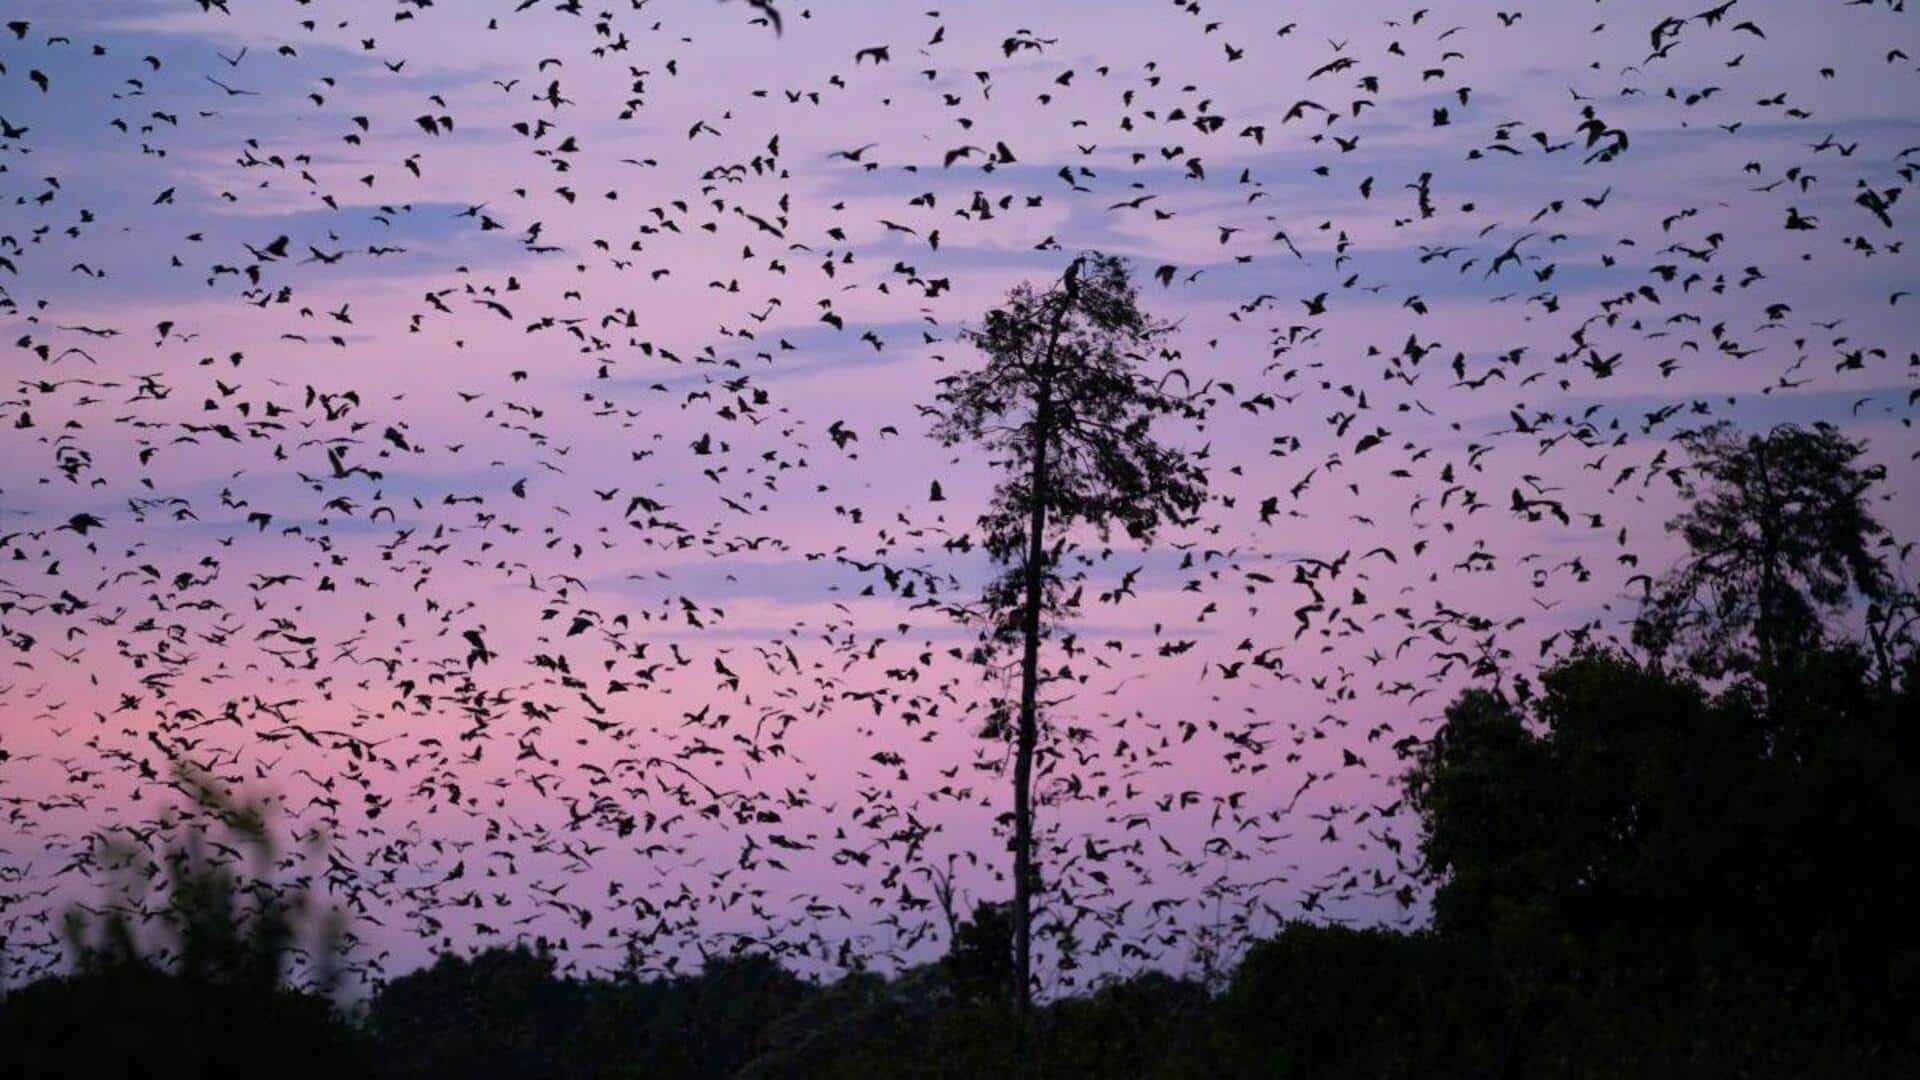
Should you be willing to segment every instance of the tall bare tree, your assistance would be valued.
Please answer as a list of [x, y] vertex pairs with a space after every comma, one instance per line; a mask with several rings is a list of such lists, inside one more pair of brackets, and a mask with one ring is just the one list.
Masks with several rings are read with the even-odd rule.
[[[1135, 543], [1150, 544], [1162, 524], [1189, 521], [1204, 502], [1207, 477], [1197, 457], [1154, 438], [1155, 419], [1203, 420], [1206, 388], [1194, 389], [1183, 370], [1171, 366], [1158, 380], [1145, 373], [1149, 363], [1178, 357], [1157, 343], [1172, 327], [1144, 313], [1127, 264], [1117, 257], [1092, 252], [1073, 261], [1060, 280], [1043, 291], [1023, 282], [966, 337], [988, 357], [985, 366], [941, 380], [934, 434], [944, 445], [979, 444], [1003, 476], [981, 521], [984, 548], [1002, 572], [985, 590], [982, 659], [991, 665], [1006, 647], [1019, 646], [1020, 693], [1014, 734], [1014, 1000], [1024, 1014], [1032, 994], [1032, 898], [1039, 880], [1033, 852], [1032, 778], [1039, 726], [1042, 639], [1071, 606], [1058, 569], [1075, 529], [1090, 529], [1106, 540], [1117, 525]], [[1004, 702], [989, 733], [1005, 736]]]

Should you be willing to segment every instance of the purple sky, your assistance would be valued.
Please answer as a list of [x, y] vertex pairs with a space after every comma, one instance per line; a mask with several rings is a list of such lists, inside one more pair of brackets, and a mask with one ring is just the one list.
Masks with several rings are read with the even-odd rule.
[[[1165, 431], [1210, 461], [1214, 496], [1201, 521], [1146, 552], [1084, 538], [1086, 603], [1049, 710], [1045, 862], [1081, 968], [1058, 971], [1059, 939], [1044, 938], [1052, 986], [1146, 964], [1191, 971], [1197, 930], [1266, 933], [1284, 916], [1400, 921], [1416, 823], [1391, 807], [1399, 739], [1425, 733], [1495, 626], [1507, 675], [1526, 673], [1583, 627], [1610, 636], [1633, 610], [1632, 576], [1669, 564], [1675, 432], [1707, 421], [1839, 423], [1887, 467], [1882, 520], [1914, 537], [1914, 301], [1908, 204], [1886, 225], [1856, 199], [1920, 168], [1914, 22], [1894, 5], [1739, 0], [1723, 19], [1655, 30], [1672, 6], [1637, 2], [1439, 6], [1116, 3], [786, 4], [778, 38], [742, 3], [551, 4], [271, 0], [208, 13], [189, 0], [22, 1], [0, 39], [0, 327], [10, 347], [0, 418], [0, 928], [18, 974], [58, 957], [46, 911], [105, 882], [94, 831], [171, 806], [164, 750], [284, 803], [281, 828], [329, 834], [336, 863], [309, 866], [356, 916], [361, 958], [403, 971], [433, 948], [547, 935], [586, 968], [617, 963], [635, 933], [653, 959], [774, 939], [824, 968], [844, 946], [885, 964], [942, 947], [933, 873], [951, 867], [963, 898], [1004, 896], [1002, 746], [973, 737], [997, 684], [950, 654], [971, 640], [940, 608], [979, 589], [989, 568], [946, 544], [971, 530], [994, 475], [925, 438], [937, 379], [980, 358], [956, 335], [1022, 279], [1048, 279], [1084, 248], [1130, 256], [1150, 310], [1178, 322], [1178, 364], [1215, 399], [1205, 430]], [[1572, 524], [1512, 511], [1516, 488], [1564, 501]], [[493, 656], [470, 669], [471, 631]]]

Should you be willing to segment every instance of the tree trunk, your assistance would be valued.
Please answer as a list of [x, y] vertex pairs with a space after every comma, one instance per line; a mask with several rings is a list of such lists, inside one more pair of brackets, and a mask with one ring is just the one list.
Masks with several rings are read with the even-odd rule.
[[1055, 348], [1073, 298], [1071, 277], [1055, 314], [1040, 371], [1031, 450], [1028, 538], [1025, 569], [1025, 593], [1022, 617], [1023, 648], [1020, 710], [1017, 723], [1014, 777], [1015, 822], [1014, 941], [1014, 1002], [1017, 1013], [1024, 1018], [1031, 1006], [1031, 907], [1034, 876], [1031, 788], [1033, 761], [1037, 740], [1037, 701], [1041, 613], [1044, 599], [1047, 454], [1053, 419], [1052, 380]]
[[1770, 447], [1767, 441], [1761, 440], [1754, 444], [1756, 464], [1761, 491], [1758, 526], [1761, 534], [1761, 581], [1757, 607], [1755, 631], [1760, 681], [1767, 690], [1770, 704], [1777, 690], [1779, 594], [1781, 583], [1778, 529], [1782, 502], [1774, 490], [1768, 457]]

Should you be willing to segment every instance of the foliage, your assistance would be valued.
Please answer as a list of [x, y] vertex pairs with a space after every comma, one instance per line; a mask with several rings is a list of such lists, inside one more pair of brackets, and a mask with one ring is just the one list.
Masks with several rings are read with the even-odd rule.
[[[1920, 940], [1905, 909], [1920, 879], [1920, 797], [1909, 780], [1920, 761], [1917, 655], [1909, 634], [1884, 632], [1900, 595], [1872, 544], [1884, 532], [1866, 508], [1874, 473], [1855, 464], [1863, 449], [1827, 429], [1780, 428], [1746, 440], [1719, 426], [1688, 437], [1698, 470], [1713, 486], [1689, 489], [1692, 505], [1674, 524], [1690, 551], [1648, 603], [1635, 636], [1655, 649], [1647, 660], [1589, 648], [1545, 672], [1539, 694], [1521, 703], [1478, 689], [1458, 698], [1407, 778], [1408, 794], [1423, 820], [1422, 856], [1435, 881], [1434, 928], [1442, 939], [1480, 946], [1483, 999], [1497, 1006], [1506, 1034], [1488, 1065], [1568, 1076], [1607, 1070], [1666, 1075], [1859, 1075], [1912, 1064], [1920, 1013]], [[1867, 606], [1869, 635], [1858, 641], [1835, 629], [1839, 613]], [[1663, 664], [1664, 645], [1690, 640], [1689, 666], [1676, 671]]]
[[1740, 684], [1711, 696], [1689, 679], [1615, 653], [1583, 652], [1545, 674], [1541, 696], [1524, 710], [1480, 691], [1463, 696], [1409, 778], [1410, 793], [1426, 824], [1422, 853], [1442, 884], [1435, 898], [1435, 929], [1445, 939], [1484, 945], [1485, 998], [1500, 1003], [1512, 1036], [1500, 1057], [1525, 1058], [1545, 1072], [1583, 1074], [1596, 1061], [1640, 1063], [1628, 1073], [1688, 1075], [1819, 1072], [1844, 1059], [1864, 1068], [1896, 1046], [1912, 1053], [1920, 998], [1912, 979], [1920, 949], [1902, 898], [1920, 885], [1920, 802], [1905, 779], [1919, 763], [1912, 657], [1896, 689], [1883, 690], [1858, 647], [1845, 646], [1798, 655], [1767, 706], [1755, 687]]
[[186, 1078], [263, 1075], [338, 1079], [369, 1075], [364, 1040], [324, 997], [283, 987], [263, 995], [231, 983], [199, 982], [146, 964], [127, 963], [42, 980], [8, 995], [0, 1004], [0, 1075], [25, 1080], [40, 1078]]
[[[197, 802], [198, 816], [183, 823], [164, 818], [147, 832], [176, 837], [153, 864], [136, 844], [100, 840], [107, 857], [129, 880], [99, 913], [76, 907], [66, 922], [75, 970], [28, 985], [0, 1001], [0, 1075], [11, 1077], [191, 1077], [272, 1074], [296, 1077], [347, 1077], [367, 1074], [366, 1042], [325, 994], [288, 984], [290, 961], [304, 959], [328, 991], [337, 928], [324, 926], [310, 951], [298, 943], [310, 904], [302, 890], [277, 887], [264, 876], [274, 861], [265, 818], [259, 806], [238, 806], [198, 775], [183, 771], [179, 783]], [[252, 851], [257, 872], [249, 876], [207, 854], [210, 847], [238, 854], [242, 846]], [[159, 880], [164, 902], [151, 906], [143, 894], [148, 879]], [[157, 925], [159, 942], [143, 945], [141, 927]], [[208, 837], [206, 821], [220, 827], [221, 840]]]
[[1858, 464], [1865, 448], [1828, 425], [1781, 425], [1764, 434], [1742, 435], [1724, 422], [1687, 433], [1680, 440], [1710, 490], [1690, 481], [1684, 490], [1689, 506], [1669, 527], [1686, 541], [1689, 553], [1652, 592], [1636, 636], [1657, 654], [1677, 645], [1694, 668], [1711, 677], [1756, 667], [1765, 679], [1778, 653], [1817, 645], [1825, 635], [1825, 620], [1843, 611], [1856, 596], [1883, 606], [1895, 593], [1885, 562], [1871, 550], [1884, 531], [1868, 510], [1867, 494], [1880, 471]]
[[1380, 1078], [1445, 1075], [1460, 1058], [1458, 1029], [1474, 1026], [1462, 1023], [1455, 991], [1462, 985], [1461, 968], [1450, 962], [1443, 942], [1431, 934], [1294, 923], [1248, 950], [1215, 1009], [1216, 1040], [1230, 1075], [1246, 1075]]
[[[1172, 328], [1144, 312], [1125, 260], [1095, 252], [1077, 261], [1057, 288], [1043, 291], [1022, 283], [967, 338], [989, 358], [985, 366], [942, 380], [934, 436], [950, 447], [965, 442], [980, 446], [1003, 477], [981, 522], [985, 549], [1007, 571], [985, 595], [997, 637], [1008, 642], [1019, 636], [1030, 523], [1037, 505], [1054, 540], [1045, 565], [1057, 565], [1064, 534], [1080, 524], [1092, 527], [1105, 539], [1116, 525], [1135, 542], [1150, 542], [1163, 522], [1189, 519], [1204, 499], [1206, 476], [1193, 457], [1152, 437], [1156, 418], [1198, 419], [1203, 415], [1197, 396], [1164, 389], [1180, 372], [1155, 381], [1141, 369], [1156, 341]], [[1056, 611], [1062, 599], [1059, 581], [1050, 579], [1047, 612]], [[1035, 492], [1035, 459], [1042, 461], [1044, 482]]]
[[807, 984], [769, 959], [755, 956], [711, 959], [698, 975], [667, 979], [576, 979], [559, 976], [551, 953], [518, 947], [489, 950], [467, 958], [443, 954], [432, 967], [395, 979], [371, 1001], [367, 1025], [377, 1051], [378, 1075], [398, 1077], [692, 1077], [732, 1075], [756, 1054], [774, 1020], [792, 1012], [811, 993]]
[[1003, 992], [1012, 975], [1012, 929], [1007, 905], [983, 903], [977, 905], [971, 919], [961, 924], [942, 964], [946, 978], [956, 994], [963, 999], [982, 1000]]

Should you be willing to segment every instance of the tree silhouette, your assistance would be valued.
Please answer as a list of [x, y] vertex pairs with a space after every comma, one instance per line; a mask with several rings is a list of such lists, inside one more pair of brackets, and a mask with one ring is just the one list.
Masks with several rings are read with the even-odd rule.
[[[980, 659], [990, 664], [1000, 648], [1020, 644], [1020, 687], [1014, 754], [1014, 877], [1013, 928], [1015, 1003], [1024, 1014], [1031, 996], [1031, 898], [1036, 878], [1032, 848], [1031, 780], [1037, 733], [1040, 645], [1049, 623], [1072, 607], [1057, 569], [1074, 527], [1090, 527], [1105, 539], [1117, 524], [1133, 541], [1149, 544], [1162, 523], [1190, 518], [1204, 500], [1206, 476], [1194, 457], [1153, 438], [1155, 418], [1198, 420], [1205, 416], [1201, 399], [1177, 368], [1156, 382], [1140, 370], [1155, 342], [1172, 328], [1143, 312], [1127, 264], [1118, 257], [1089, 252], [1071, 263], [1058, 283], [1042, 292], [1024, 282], [966, 338], [989, 357], [983, 367], [942, 380], [934, 434], [947, 447], [964, 442], [981, 445], [1003, 477], [981, 522], [986, 552], [1004, 572], [987, 587], [982, 602], [988, 620]], [[1004, 735], [1005, 705], [1000, 706], [988, 733]], [[1165, 388], [1177, 376], [1185, 393], [1175, 394]]]
[[335, 1001], [344, 931], [303, 874], [275, 881], [275, 872], [295, 864], [276, 857], [266, 802], [239, 803], [208, 773], [181, 764], [174, 783], [196, 803], [191, 812], [103, 832], [89, 842], [103, 865], [121, 879], [97, 907], [76, 903], [63, 921], [73, 969], [0, 997], [0, 1074], [8, 1077], [273, 1075], [338, 1079], [368, 1075], [367, 1043]]
[[1782, 657], [1817, 643], [1824, 636], [1824, 619], [1843, 611], [1856, 594], [1882, 608], [1896, 593], [1884, 561], [1870, 549], [1884, 531], [1870, 513], [1866, 494], [1881, 472], [1857, 463], [1865, 448], [1827, 425], [1781, 425], [1764, 434], [1741, 435], [1725, 422], [1681, 435], [1701, 482], [1684, 487], [1690, 506], [1668, 526], [1685, 540], [1690, 553], [1652, 590], [1634, 635], [1657, 656], [1678, 645], [1697, 671], [1713, 676], [1753, 669], [1765, 686], [1775, 683]]
[[[1920, 750], [1912, 720], [1920, 657], [1907, 630], [1911, 599], [1874, 549], [1885, 532], [1867, 510], [1878, 473], [1857, 463], [1864, 449], [1827, 428], [1780, 427], [1749, 437], [1721, 425], [1685, 436], [1703, 482], [1688, 487], [1689, 506], [1670, 524], [1690, 549], [1649, 595], [1634, 634], [1656, 654], [1650, 659], [1586, 646], [1540, 673], [1538, 692], [1518, 699], [1475, 688], [1456, 699], [1404, 778], [1409, 802], [1421, 818], [1420, 861], [1437, 886], [1432, 904], [1435, 939], [1475, 966], [1488, 1011], [1469, 1027], [1494, 1037], [1463, 1049], [1505, 1074], [1579, 1075], [1573, 1060], [1607, 1061], [1609, 1070], [1644, 1075], [1890, 1075], [1911, 1058], [1916, 943], [1904, 911], [1919, 874], [1920, 803], [1908, 789]], [[1835, 620], [1868, 606], [1864, 639]], [[1668, 646], [1684, 649], [1687, 665], [1660, 662]]]

